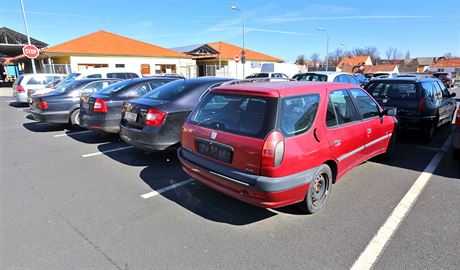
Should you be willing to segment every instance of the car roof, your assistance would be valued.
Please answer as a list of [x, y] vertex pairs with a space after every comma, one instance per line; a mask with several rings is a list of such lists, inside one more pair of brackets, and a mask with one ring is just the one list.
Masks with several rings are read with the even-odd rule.
[[371, 82], [386, 81], [397, 81], [404, 82], [404, 81], [408, 82], [412, 82], [431, 81], [440, 81], [436, 78], [426, 77], [398, 77], [394, 78], [380, 78], [372, 80]]
[[32, 74], [34, 73], [30, 73], [28, 74], [23, 74], [20, 76], [27, 77], [33, 77], [37, 76], [35, 77], [42, 76], [58, 76], [63, 77], [67, 76], [67, 74], [63, 74], [49, 73], [38, 73]]
[[275, 97], [283, 97], [307, 94], [311, 94], [326, 90], [334, 90], [354, 88], [360, 88], [353, 84], [343, 83], [317, 82], [302, 81], [285, 81], [281, 82], [266, 82], [250, 84], [243, 84], [227, 85], [215, 88], [210, 91], [214, 93], [222, 93], [229, 94], [236, 93], [256, 96]]

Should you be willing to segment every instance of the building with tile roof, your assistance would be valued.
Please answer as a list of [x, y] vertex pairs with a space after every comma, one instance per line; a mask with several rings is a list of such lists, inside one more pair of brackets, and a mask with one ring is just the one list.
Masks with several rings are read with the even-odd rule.
[[433, 72], [438, 72], [442, 71], [447, 72], [453, 72], [457, 74], [460, 74], [460, 58], [443, 58], [433, 62], [430, 66], [430, 71]]
[[[188, 77], [196, 77], [196, 63], [191, 56], [172, 50], [102, 30], [53, 46], [43, 49], [39, 58], [43, 71], [50, 72], [60, 69], [61, 72], [76, 72], [83, 69], [100, 67], [119, 68], [126, 68], [135, 71], [139, 71], [144, 75], [156, 75], [166, 73], [178, 73]], [[14, 60], [18, 61], [24, 57], [20, 55]]]
[[[235, 56], [242, 57], [242, 47], [237, 46], [232, 44], [220, 41], [203, 44], [190, 45], [181, 47], [173, 48], [172, 49], [178, 52], [186, 54], [192, 57], [197, 63], [199, 76], [223, 76], [228, 77], [243, 78], [243, 65], [241, 59], [237, 64], [234, 60]], [[246, 59], [245, 68], [245, 77], [253, 73], [260, 72], [262, 64], [267, 63], [280, 63], [285, 62], [281, 59], [245, 48], [245, 55]]]
[[342, 58], [337, 65], [336, 70], [338, 72], [352, 72], [355, 68], [363, 65], [366, 66], [372, 66], [373, 64], [370, 56], [366, 55], [363, 55], [359, 56], [347, 56]]

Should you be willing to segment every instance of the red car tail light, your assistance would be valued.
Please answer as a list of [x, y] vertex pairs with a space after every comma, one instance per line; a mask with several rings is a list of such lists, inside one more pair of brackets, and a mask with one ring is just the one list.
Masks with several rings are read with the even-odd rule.
[[455, 123], [455, 127], [456, 126], [460, 127], [460, 107], [457, 111]]
[[418, 107], [418, 113], [424, 113], [426, 110], [426, 101], [425, 97], [422, 97], [419, 102]]
[[22, 93], [25, 92], [25, 88], [24, 90], [23, 86], [19, 85], [18, 84], [16, 92], [18, 93]]
[[149, 108], [147, 112], [146, 118], [145, 125], [150, 126], [160, 126], [163, 122], [165, 118], [166, 114], [165, 112], [158, 110], [150, 108]]
[[48, 106], [47, 102], [43, 100], [39, 100], [37, 103], [38, 107], [43, 110], [47, 110], [49, 106]]
[[93, 109], [94, 112], [108, 112], [106, 102], [102, 99], [101, 98], [97, 98], [94, 104]]
[[262, 167], [276, 167], [280, 165], [283, 160], [285, 147], [284, 138], [282, 134], [278, 131], [273, 131], [275, 132], [270, 133], [266, 139], [263, 146], [261, 163]]

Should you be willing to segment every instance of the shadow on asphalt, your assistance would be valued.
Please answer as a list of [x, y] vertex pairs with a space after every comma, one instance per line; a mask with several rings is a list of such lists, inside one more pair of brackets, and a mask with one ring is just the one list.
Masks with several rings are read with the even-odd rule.
[[[175, 152], [147, 152], [133, 147], [133, 148], [117, 151], [105, 153], [103, 154], [116, 161], [126, 165], [135, 166], [157, 166], [160, 168], [164, 167], [168, 167], [172, 163], [178, 164], [177, 156]], [[98, 151], [102, 152], [123, 147], [128, 147], [129, 145], [120, 140], [113, 141], [105, 144], [98, 145]], [[178, 167], [179, 171], [182, 168]]]
[[[431, 141], [427, 141], [419, 132], [411, 131], [404, 131], [399, 134], [398, 145], [395, 153], [389, 161], [385, 161], [378, 157], [372, 159], [371, 161], [374, 162], [384, 164], [389, 166], [412, 170], [414, 171], [423, 172], [426, 167], [435, 155], [439, 152], [446, 141], [452, 133], [452, 126], [449, 124], [441, 127], [436, 131], [435, 135]], [[434, 175], [458, 179], [460, 176], [460, 169], [457, 161], [453, 160], [452, 153], [452, 149], [448, 149], [448, 152], [444, 153], [444, 157], [439, 166], [441, 168], [445, 162], [451, 164], [454, 166], [449, 166], [441, 170], [437, 169], [434, 173]]]
[[80, 129], [76, 129], [71, 131], [66, 132], [69, 138], [71, 138], [79, 142], [89, 144], [96, 144], [112, 142], [119, 142], [120, 140], [118, 134], [104, 133], [100, 132], [96, 132], [78, 133], [86, 130], [81, 128]]
[[65, 130], [68, 126], [67, 124], [53, 124], [37, 122], [28, 122], [30, 123], [25, 123], [24, 122], [23, 127], [30, 131], [40, 133], [53, 132]]
[[30, 106], [28, 105], [30, 104], [26, 103], [11, 102], [8, 104], [12, 107], [17, 108], [27, 108]]
[[[239, 201], [213, 190], [198, 182], [195, 181], [190, 183], [165, 192], [160, 195], [195, 214], [211, 221], [239, 226], [254, 223], [271, 217], [277, 214], [267, 209], [256, 207]], [[191, 178], [181, 168], [180, 164], [177, 162], [166, 167], [155, 165], [147, 167], [141, 171], [140, 175], [141, 179], [153, 189], [157, 191], [163, 188], [186, 180]]]

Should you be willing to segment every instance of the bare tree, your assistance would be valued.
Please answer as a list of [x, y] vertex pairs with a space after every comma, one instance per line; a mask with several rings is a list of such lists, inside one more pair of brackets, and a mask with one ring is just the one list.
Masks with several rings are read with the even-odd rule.
[[453, 57], [453, 54], [450, 52], [448, 52], [443, 55], [443, 56], [447, 58]]
[[393, 60], [402, 59], [403, 55], [403, 53], [399, 51], [399, 50], [395, 48], [393, 51], [392, 58]]
[[354, 47], [351, 51], [351, 54], [354, 56], [366, 55], [366, 53], [365, 49], [357, 47], [355, 49]]
[[379, 52], [377, 48], [374, 46], [368, 46], [364, 48], [365, 54], [366, 55], [370, 56], [372, 62], [375, 63], [379, 60], [380, 60]]
[[393, 57], [393, 53], [394, 49], [391, 47], [389, 48], [385, 51], [386, 58], [387, 60], [391, 60], [392, 55]]
[[342, 49], [338, 48], [335, 51], [329, 54], [329, 62], [333, 64], [333, 65], [337, 65], [344, 56], [344, 51]]
[[299, 65], [303, 65], [307, 64], [307, 60], [303, 54], [301, 55], [300, 55], [296, 58], [295, 63], [295, 64]]
[[311, 62], [312, 60], [313, 65], [317, 64], [315, 63], [319, 61], [320, 61], [320, 57], [319, 53], [313, 53], [310, 57]]
[[410, 52], [408, 49], [405, 55], [405, 59], [409, 59], [411, 56]]

